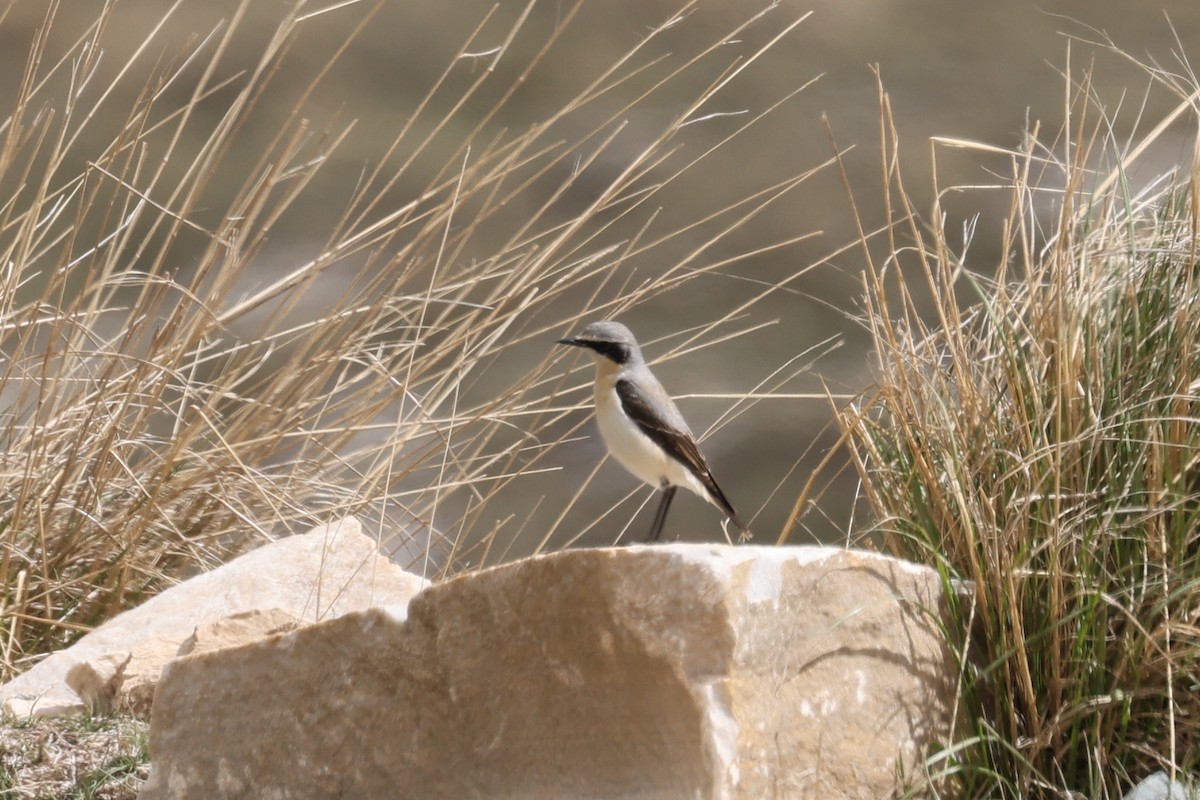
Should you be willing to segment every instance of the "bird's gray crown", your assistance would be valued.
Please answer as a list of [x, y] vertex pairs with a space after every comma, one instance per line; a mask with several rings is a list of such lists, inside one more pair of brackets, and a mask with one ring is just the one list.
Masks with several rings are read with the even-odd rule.
[[558, 340], [562, 343], [586, 348], [618, 364], [623, 364], [643, 359], [640, 349], [632, 332], [623, 324], [613, 321], [599, 321], [588, 324], [579, 335], [568, 339]]

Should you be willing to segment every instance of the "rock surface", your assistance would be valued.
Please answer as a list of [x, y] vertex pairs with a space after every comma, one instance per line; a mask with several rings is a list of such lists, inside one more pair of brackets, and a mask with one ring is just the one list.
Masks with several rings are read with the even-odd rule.
[[118, 713], [148, 719], [151, 711], [153, 696], [165, 662], [175, 657], [240, 645], [270, 636], [291, 631], [304, 624], [302, 620], [280, 609], [254, 609], [202, 624], [171, 653], [157, 641], [139, 643], [133, 650], [107, 653], [73, 665], [66, 671], [65, 682], [89, 710], [95, 713]]
[[[0, 688], [0, 708], [19, 717], [77, 712], [89, 705], [97, 710], [115, 709], [146, 713], [163, 664], [176, 657], [181, 645], [204, 624], [252, 610], [278, 612], [307, 623], [338, 617], [348, 612], [378, 605], [402, 606], [428, 582], [401, 569], [378, 553], [373, 539], [363, 533], [359, 522], [351, 517], [300, 535], [280, 539], [169, 589], [136, 608], [118, 615], [69, 647], [50, 656]], [[219, 635], [210, 630], [201, 637]]]
[[1186, 784], [1178, 780], [1174, 780], [1164, 771], [1158, 771], [1145, 778], [1124, 795], [1123, 800], [1200, 800], [1200, 791], [1191, 775], [1184, 776], [1190, 781]]
[[258, 609], [239, 613], [200, 625], [179, 646], [176, 656], [191, 655], [219, 649], [238, 646], [267, 637], [289, 632], [305, 624], [302, 620], [283, 610], [273, 609]]
[[827, 548], [720, 547], [681, 544], [562, 552], [448, 580], [414, 597], [407, 619], [376, 608], [244, 646], [180, 659], [169, 664], [157, 693], [151, 724], [152, 771], [140, 799], [234, 798], [420, 797], [425, 798], [874, 798], [892, 795], [899, 774], [916, 775], [926, 746], [947, 736], [955, 667], [938, 630], [941, 587], [935, 573], [878, 555]]

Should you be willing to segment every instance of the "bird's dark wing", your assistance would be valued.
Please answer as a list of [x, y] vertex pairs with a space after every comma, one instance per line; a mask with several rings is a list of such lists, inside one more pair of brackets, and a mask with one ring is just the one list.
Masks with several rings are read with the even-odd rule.
[[679, 417], [678, 426], [671, 420], [665, 420], [655, 412], [649, 398], [643, 395], [631, 380], [621, 379], [616, 382], [615, 388], [623, 410], [642, 432], [663, 448], [668, 455], [680, 462], [691, 471], [705, 488], [714, 502], [734, 523], [740, 530], [746, 530], [736, 512], [716, 482], [706, 461], [690, 431], [663, 391], [663, 399], [674, 417]]

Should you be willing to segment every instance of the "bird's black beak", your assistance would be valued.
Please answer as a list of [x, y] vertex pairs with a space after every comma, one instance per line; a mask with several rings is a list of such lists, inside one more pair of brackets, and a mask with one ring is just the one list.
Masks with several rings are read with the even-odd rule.
[[558, 339], [556, 343], [574, 346], [583, 346], [583, 343], [578, 339], [573, 337], [571, 338]]

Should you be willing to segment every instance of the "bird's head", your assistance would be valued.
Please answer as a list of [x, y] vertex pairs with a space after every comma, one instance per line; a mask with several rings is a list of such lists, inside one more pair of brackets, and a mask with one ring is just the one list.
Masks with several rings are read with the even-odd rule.
[[606, 361], [621, 366], [640, 360], [642, 356], [636, 340], [631, 331], [623, 324], [613, 321], [600, 321], [589, 324], [578, 336], [558, 340], [558, 344], [564, 344], [584, 348], [599, 363]]

